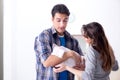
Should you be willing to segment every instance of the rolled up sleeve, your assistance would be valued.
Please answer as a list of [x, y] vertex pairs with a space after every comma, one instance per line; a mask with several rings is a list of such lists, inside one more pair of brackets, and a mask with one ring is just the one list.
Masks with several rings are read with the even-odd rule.
[[48, 39], [47, 35], [43, 34], [41, 34], [35, 38], [34, 49], [36, 53], [36, 56], [39, 62], [40, 59], [41, 62], [45, 61], [50, 54], [51, 52], [51, 48], [49, 44], [49, 39], [48, 41], [49, 37]]

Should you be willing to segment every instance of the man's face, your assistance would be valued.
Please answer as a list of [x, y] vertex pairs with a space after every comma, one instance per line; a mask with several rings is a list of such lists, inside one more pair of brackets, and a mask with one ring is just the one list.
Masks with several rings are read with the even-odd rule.
[[64, 32], [66, 28], [68, 21], [69, 16], [65, 15], [67, 14], [56, 13], [54, 17], [52, 18], [53, 26], [54, 26], [56, 30], [59, 35], [63, 35]]

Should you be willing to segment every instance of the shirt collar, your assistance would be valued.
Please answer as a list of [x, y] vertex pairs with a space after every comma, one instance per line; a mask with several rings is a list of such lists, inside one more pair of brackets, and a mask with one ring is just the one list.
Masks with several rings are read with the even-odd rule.
[[[52, 29], [52, 34], [57, 34], [57, 32], [54, 27], [50, 28]], [[65, 29], [64, 35], [65, 37], [65, 35], [70, 36], [70, 35]]]

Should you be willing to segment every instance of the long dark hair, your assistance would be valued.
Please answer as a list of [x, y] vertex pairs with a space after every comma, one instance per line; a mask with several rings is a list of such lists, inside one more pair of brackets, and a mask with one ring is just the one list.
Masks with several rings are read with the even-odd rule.
[[92, 47], [99, 52], [101, 56], [100, 55], [100, 60], [101, 58], [103, 62], [102, 67], [105, 71], [107, 71], [111, 70], [112, 67], [115, 61], [115, 58], [112, 47], [110, 45], [104, 32], [104, 30], [101, 24], [100, 24], [96, 22], [93, 22], [82, 26], [82, 30], [81, 28], [83, 36], [88, 38], [88, 37], [92, 39], [93, 39]]

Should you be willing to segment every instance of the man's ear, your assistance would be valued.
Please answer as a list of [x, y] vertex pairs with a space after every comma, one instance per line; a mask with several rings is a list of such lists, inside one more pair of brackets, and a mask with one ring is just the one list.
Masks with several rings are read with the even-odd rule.
[[52, 17], [51, 19], [53, 22], [54, 18], [54, 17]]

